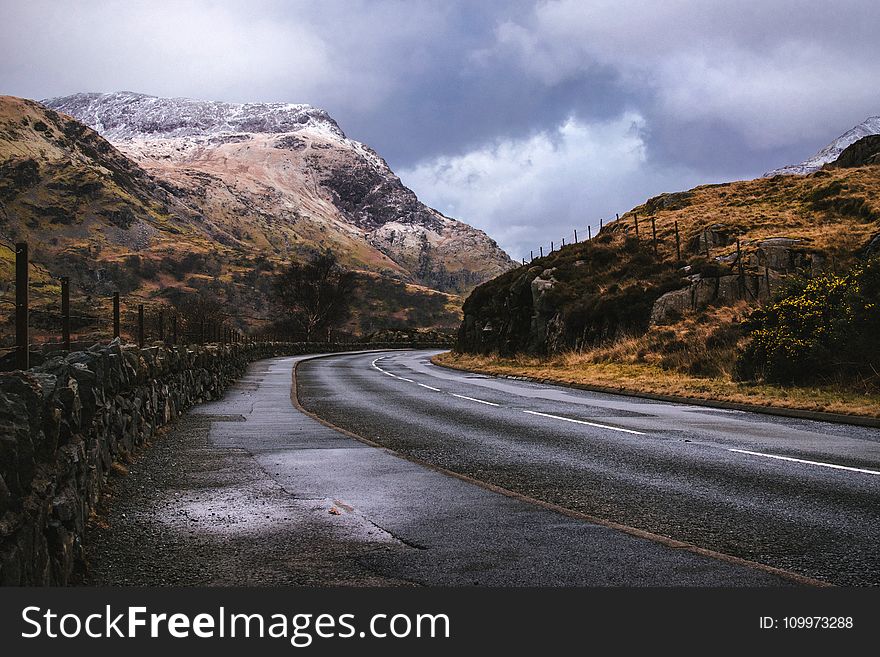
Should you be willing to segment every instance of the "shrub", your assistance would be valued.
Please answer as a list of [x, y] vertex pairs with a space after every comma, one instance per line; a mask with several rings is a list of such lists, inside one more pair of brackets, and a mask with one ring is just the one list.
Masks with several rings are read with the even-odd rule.
[[860, 376], [876, 380], [880, 369], [880, 295], [880, 258], [874, 258], [857, 266], [845, 276], [827, 275], [813, 279], [800, 288], [793, 288], [792, 293], [752, 313], [745, 325], [750, 339], [737, 360], [737, 374], [740, 379], [761, 379], [776, 383], [802, 383], [830, 379], [853, 379]]

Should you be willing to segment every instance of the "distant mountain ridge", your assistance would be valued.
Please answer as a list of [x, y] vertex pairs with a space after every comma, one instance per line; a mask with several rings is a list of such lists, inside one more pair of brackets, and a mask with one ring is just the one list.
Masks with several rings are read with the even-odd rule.
[[872, 116], [846, 132], [826, 146], [814, 155], [801, 163], [782, 167], [765, 173], [763, 177], [771, 177], [777, 175], [809, 174], [819, 169], [825, 164], [834, 162], [847, 147], [866, 136], [880, 134], [880, 116]]
[[158, 138], [168, 138], [241, 132], [262, 133], [282, 133], [293, 132], [308, 127], [319, 127], [344, 138], [344, 133], [326, 111], [304, 104], [276, 103], [254, 103], [238, 104], [215, 101], [202, 101], [183, 98], [161, 98], [133, 92], [82, 93], [40, 101], [45, 105], [68, 114], [87, 124], [112, 142], [147, 136]]
[[91, 127], [171, 189], [198, 200], [193, 209], [213, 224], [221, 241], [253, 243], [283, 256], [310, 247], [334, 249], [350, 266], [386, 273], [405, 281], [459, 294], [515, 265], [512, 261], [486, 234], [423, 205], [373, 149], [347, 137], [328, 112], [305, 104], [261, 103], [239, 104], [178, 98], [160, 98], [132, 92], [111, 93], [82, 93], [44, 101], [47, 106], [69, 115]]

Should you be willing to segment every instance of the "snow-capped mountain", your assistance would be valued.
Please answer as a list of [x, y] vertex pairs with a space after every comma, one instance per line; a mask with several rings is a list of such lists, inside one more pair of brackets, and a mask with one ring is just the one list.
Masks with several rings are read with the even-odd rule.
[[304, 104], [260, 103], [235, 104], [216, 101], [210, 102], [181, 98], [160, 98], [132, 92], [112, 93], [84, 93], [42, 101], [47, 105], [70, 115], [92, 127], [110, 141], [124, 141], [146, 136], [157, 138], [218, 135], [228, 133], [284, 133], [295, 132], [307, 127], [324, 130], [341, 138], [345, 137], [336, 122], [323, 110]]
[[180, 198], [190, 197], [224, 243], [249, 242], [284, 256], [307, 247], [331, 247], [353, 266], [384, 273], [444, 291], [461, 292], [514, 266], [509, 257], [486, 234], [423, 205], [371, 148], [347, 137], [328, 112], [308, 105], [268, 103], [235, 104], [176, 98], [160, 98], [129, 92], [105, 94], [85, 93], [43, 101], [47, 106], [71, 116], [94, 129], [159, 180]]
[[874, 116], [868, 118], [860, 124], [849, 130], [822, 149], [817, 153], [803, 162], [779, 168], [765, 173], [763, 177], [770, 177], [775, 175], [806, 174], [813, 172], [819, 169], [825, 164], [835, 161], [844, 149], [865, 136], [880, 134], [880, 116]]

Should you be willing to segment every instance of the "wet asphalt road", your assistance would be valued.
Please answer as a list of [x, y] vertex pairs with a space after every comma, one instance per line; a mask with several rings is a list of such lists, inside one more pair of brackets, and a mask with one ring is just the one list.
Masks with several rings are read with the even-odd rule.
[[[342, 428], [411, 457], [559, 506], [840, 585], [880, 585], [880, 430], [638, 399], [456, 372], [429, 364], [430, 351], [345, 355], [304, 361], [297, 369], [297, 398], [307, 410]], [[472, 560], [481, 583], [777, 583], [770, 576], [717, 563], [697, 577], [689, 567], [670, 559], [675, 550], [525, 505], [427, 470], [418, 488], [406, 476], [396, 482], [384, 465], [373, 470], [369, 461], [383, 450], [365, 448], [329, 466], [339, 491], [365, 518], [377, 513], [399, 539], [422, 548], [425, 572], [392, 564], [387, 573], [425, 583], [466, 583], [427, 565], [451, 556], [436, 546], [437, 534], [453, 532], [464, 544], [457, 557]], [[344, 451], [357, 450], [339, 435], [324, 435], [329, 444], [315, 445], [309, 465], [296, 468], [322, 490], [329, 485], [316, 472], [326, 473], [332, 450], [323, 455], [316, 450], [337, 445]], [[482, 537], [468, 544], [472, 524], [460, 528], [456, 520], [469, 511], [478, 524], [488, 522]], [[525, 571], [501, 573], [488, 565], [526, 558], [532, 562]], [[499, 513], [509, 515], [499, 533], [490, 531]], [[463, 489], [480, 500], [455, 504]], [[365, 490], [360, 477], [372, 478], [376, 491]], [[503, 506], [485, 513], [475, 508], [485, 504]], [[600, 564], [579, 571], [575, 563]]]
[[[84, 540], [90, 565], [83, 583], [94, 585], [242, 585], [451, 586], [598, 585], [791, 586], [792, 581], [748, 565], [732, 563], [592, 523], [487, 489], [402, 458], [388, 450], [366, 445], [297, 410], [290, 399], [294, 357], [257, 362], [220, 400], [194, 407], [130, 465], [128, 474], [114, 476], [105, 502], [108, 509]], [[376, 355], [335, 357], [302, 366], [303, 397], [331, 402], [363, 376], [377, 386], [372, 392], [358, 391], [363, 403], [382, 402], [385, 413], [396, 414], [399, 426], [381, 432], [391, 436], [402, 426], [405, 441], [417, 437], [420, 454], [451, 453], [463, 443], [461, 435], [447, 435], [411, 410], [411, 404], [393, 394], [398, 381], [369, 367]], [[443, 409], [438, 399], [420, 405], [424, 414]], [[516, 455], [502, 447], [492, 458], [497, 464]], [[378, 416], [357, 410], [354, 415], [370, 423]]]

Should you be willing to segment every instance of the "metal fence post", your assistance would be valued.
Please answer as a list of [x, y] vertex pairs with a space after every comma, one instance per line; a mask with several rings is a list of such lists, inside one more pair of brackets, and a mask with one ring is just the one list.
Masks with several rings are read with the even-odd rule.
[[138, 308], [138, 342], [139, 346], [143, 347], [144, 343], [144, 305], [139, 303]]
[[70, 338], [70, 310], [69, 287], [69, 277], [61, 277], [61, 302], [62, 324], [62, 340], [64, 350], [69, 352], [71, 347]]
[[28, 244], [24, 242], [15, 244], [15, 265], [16, 279], [15, 291], [16, 297], [15, 308], [16, 330], [16, 368], [22, 370], [29, 370], [29, 350], [28, 317], [29, 312], [28, 301]]
[[177, 317], [176, 313], [172, 315], [171, 324], [171, 330], [172, 344], [176, 345], [178, 341], [177, 328]]
[[160, 309], [158, 313], [158, 339], [163, 342], [165, 341], [164, 320], [164, 310]]
[[589, 242], [592, 238], [591, 233], [591, 226], [588, 225], [587, 227], [588, 233], [588, 240]]
[[635, 229], [635, 235], [637, 239], [639, 236], [639, 229], [638, 216], [635, 212], [633, 215], [634, 219]]
[[541, 245], [539, 248], [539, 257], [543, 257], [543, 248]]

